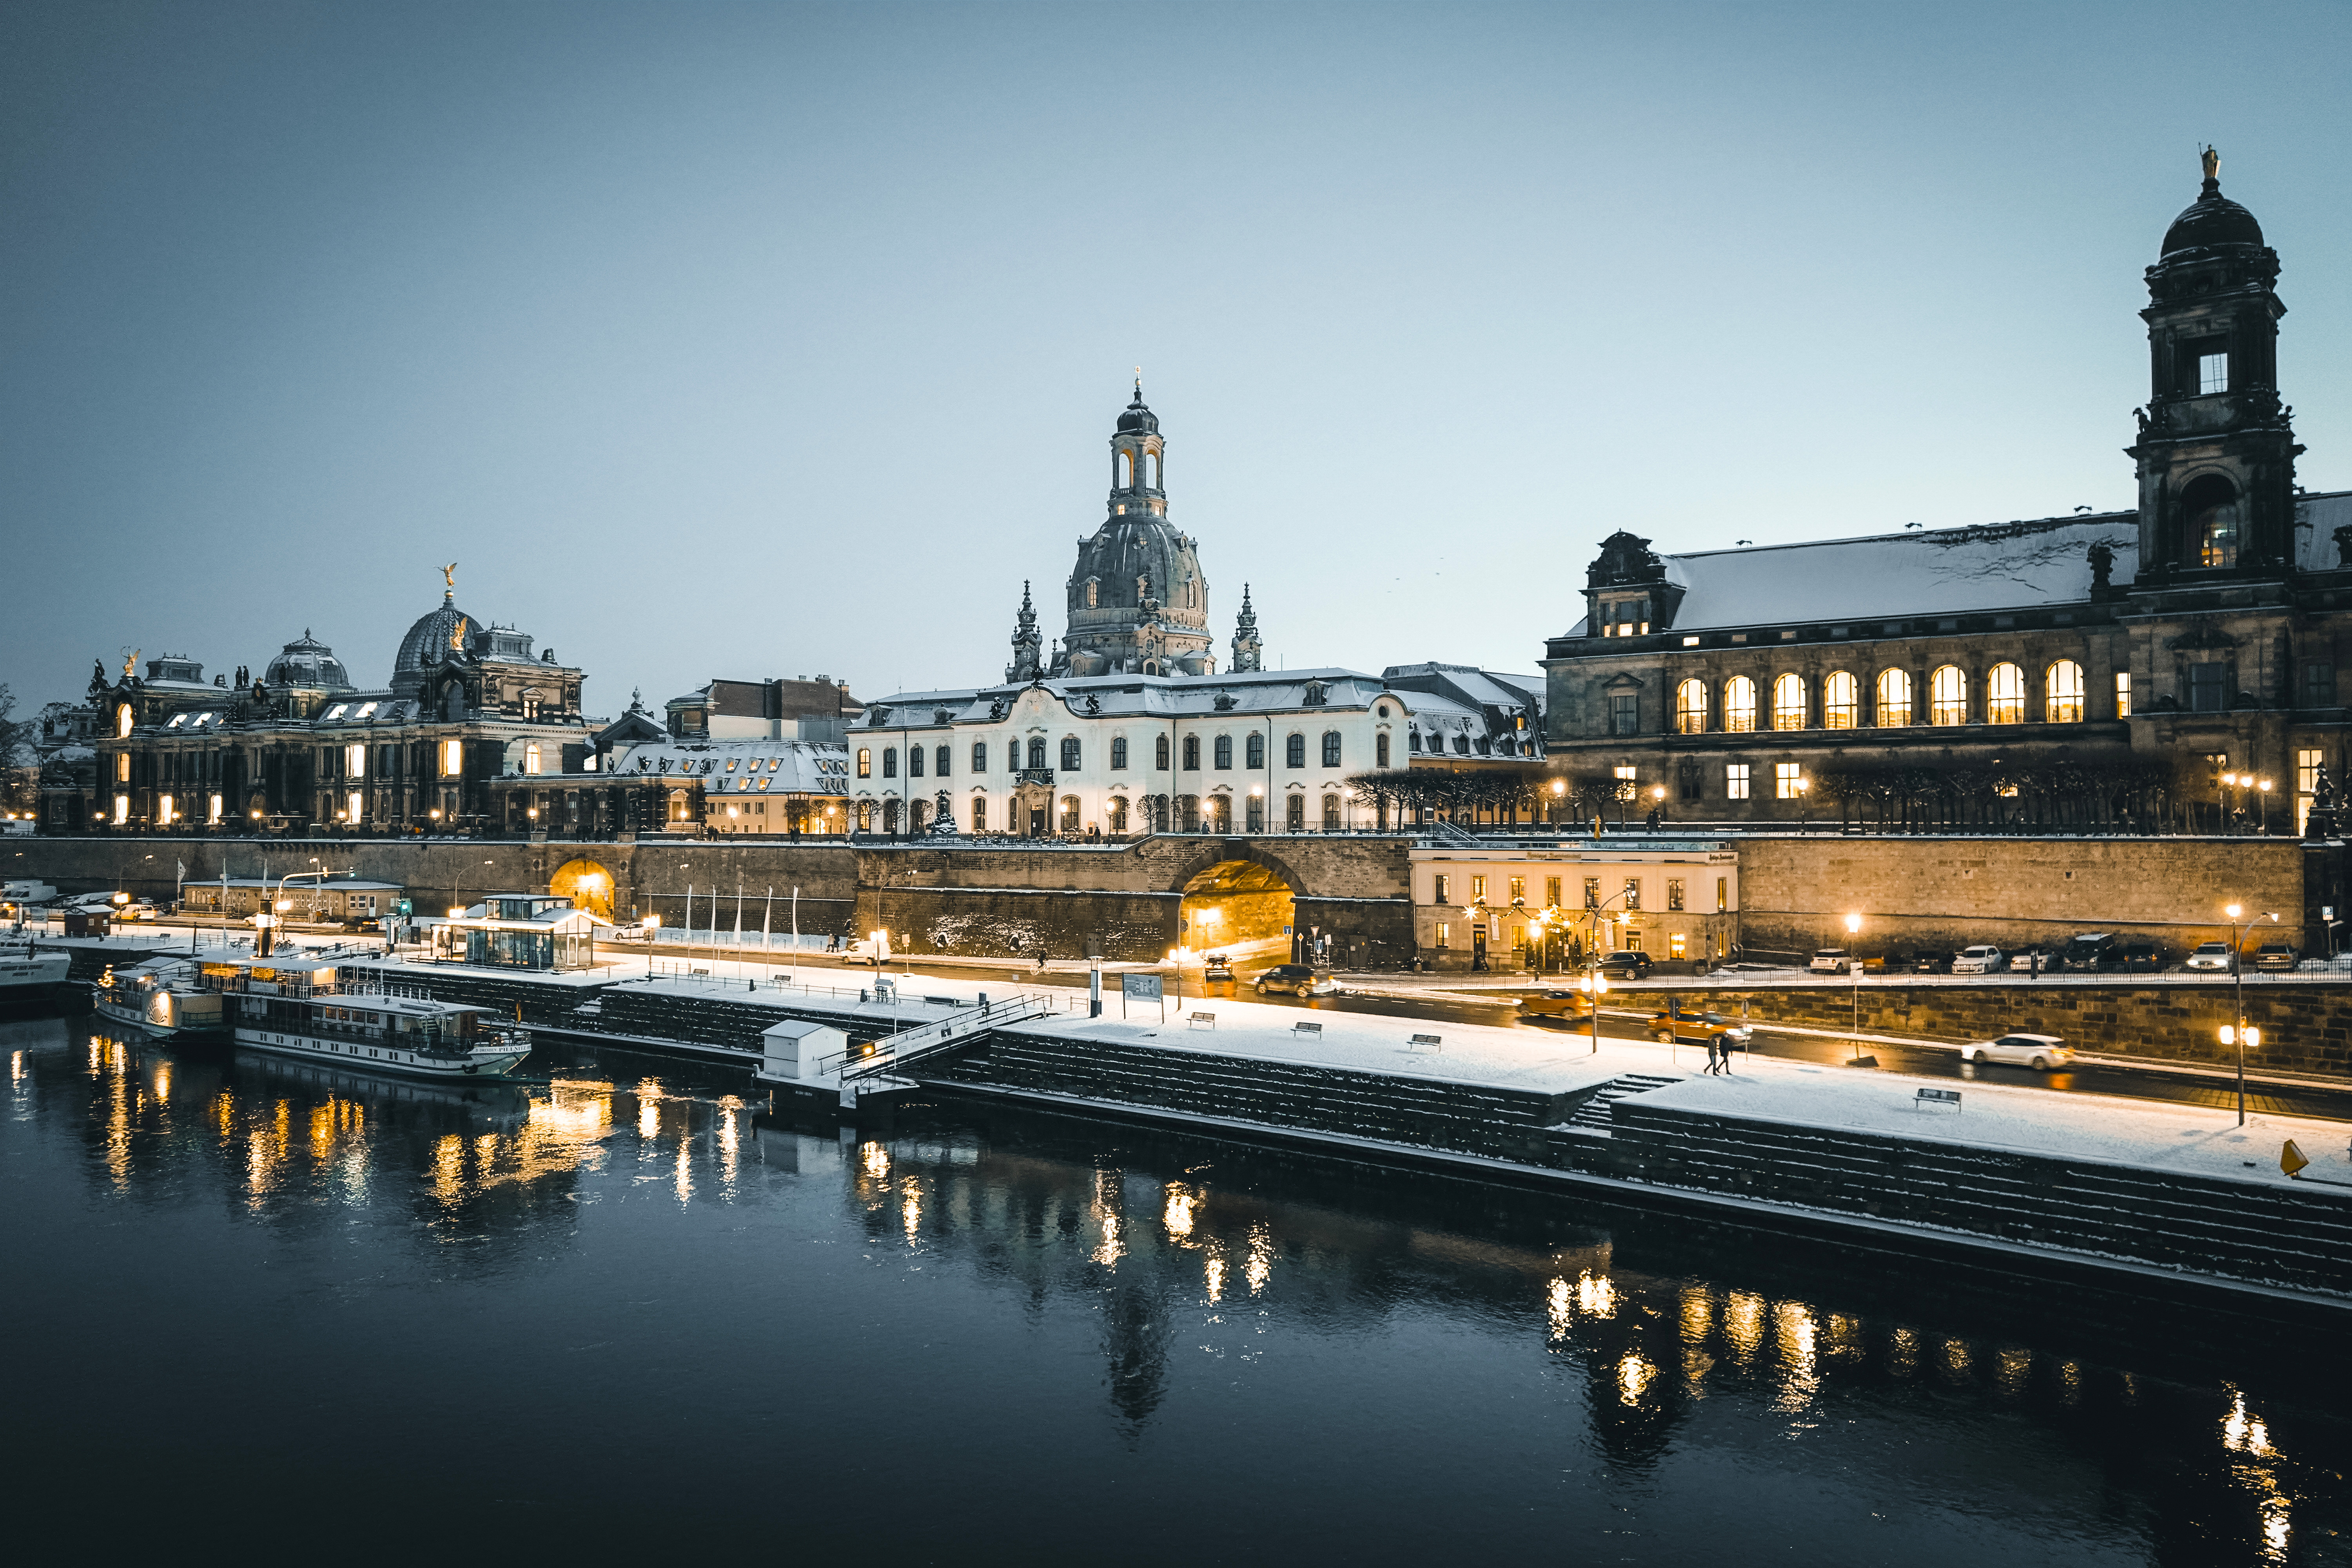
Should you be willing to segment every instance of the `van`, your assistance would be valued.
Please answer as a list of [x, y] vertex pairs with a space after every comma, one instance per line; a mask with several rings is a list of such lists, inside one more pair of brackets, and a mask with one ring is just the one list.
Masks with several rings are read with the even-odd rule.
[[56, 887], [37, 880], [18, 879], [0, 883], [0, 903], [14, 905], [40, 905], [54, 901], [58, 895]]

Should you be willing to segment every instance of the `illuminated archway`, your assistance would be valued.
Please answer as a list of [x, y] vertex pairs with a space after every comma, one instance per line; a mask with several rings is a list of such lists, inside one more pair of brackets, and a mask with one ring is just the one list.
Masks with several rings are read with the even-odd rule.
[[1180, 906], [1179, 943], [1197, 952], [1220, 952], [1234, 957], [1255, 956], [1276, 963], [1288, 961], [1295, 914], [1293, 889], [1272, 869], [1255, 861], [1236, 859], [1215, 863], [1186, 882]]
[[555, 872], [550, 882], [550, 895], [570, 898], [577, 908], [588, 910], [606, 921], [612, 920], [614, 879], [612, 874], [597, 861], [583, 858], [568, 861]]

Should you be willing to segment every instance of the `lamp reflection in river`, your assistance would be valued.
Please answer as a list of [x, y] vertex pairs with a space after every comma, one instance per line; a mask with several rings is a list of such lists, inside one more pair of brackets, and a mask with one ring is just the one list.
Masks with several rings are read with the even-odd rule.
[[1190, 1237], [1194, 1225], [1194, 1197], [1181, 1186], [1172, 1183], [1168, 1185], [1163, 1221], [1171, 1237], [1180, 1240]]
[[1744, 1290], [1727, 1293], [1723, 1316], [1724, 1335], [1732, 1346], [1735, 1362], [1744, 1368], [1752, 1361], [1761, 1344], [1764, 1303], [1760, 1296]]
[[1113, 1171], [1097, 1171], [1096, 1176], [1092, 1213], [1099, 1230], [1100, 1239], [1090, 1258], [1093, 1262], [1107, 1267], [1116, 1267], [1125, 1251], [1121, 1232], [1123, 1215], [1120, 1209], [1121, 1180], [1119, 1173]]
[[1637, 1407], [1641, 1405], [1643, 1394], [1655, 1376], [1656, 1368], [1637, 1352], [1627, 1352], [1617, 1364], [1617, 1377], [1620, 1401], [1628, 1407]]
[[1212, 1247], [1204, 1262], [1204, 1278], [1205, 1292], [1210, 1302], [1215, 1304], [1222, 1301], [1226, 1266], [1220, 1249]]
[[1774, 1309], [1776, 1345], [1782, 1368], [1782, 1382], [1773, 1407], [1780, 1414], [1793, 1414], [1809, 1407], [1820, 1386], [1816, 1352], [1817, 1330], [1811, 1310], [1801, 1303], [1786, 1302]]
[[1249, 1236], [1245, 1277], [1251, 1294], [1255, 1295], [1263, 1290], [1270, 1279], [1274, 1255], [1269, 1226], [1261, 1221], [1252, 1226]]

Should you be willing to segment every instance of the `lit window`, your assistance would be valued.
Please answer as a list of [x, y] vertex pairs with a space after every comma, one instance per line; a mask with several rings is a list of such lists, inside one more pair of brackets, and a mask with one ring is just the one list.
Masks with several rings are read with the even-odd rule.
[[1450, 902], [1449, 890], [1450, 877], [1440, 873], [1433, 878], [1433, 902], [1441, 905]]
[[1482, 875], [1474, 875], [1471, 879], [1471, 899], [1474, 903], [1480, 902], [1485, 900], [1486, 889], [1486, 878]]
[[2116, 718], [2128, 718], [2132, 713], [2131, 678], [2129, 672], [2119, 672], [2115, 676]]
[[1433, 945], [1442, 950], [1450, 946], [1450, 923], [1439, 922], [1434, 926], [1434, 939]]
[[1525, 877], [1511, 877], [1508, 881], [1510, 901], [1515, 904], [1523, 903], [1525, 895]]
[[1726, 682], [1724, 702], [1724, 726], [1726, 731], [1734, 732], [1751, 731], [1756, 729], [1757, 709], [1757, 689], [1753, 679], [1739, 675]]
[[214, 794], [209, 796], [208, 808], [208, 824], [217, 825], [223, 820], [224, 805], [224, 797], [219, 794]]
[[1853, 729], [1859, 721], [1859, 689], [1857, 679], [1849, 672], [1836, 670], [1825, 679], [1823, 690], [1823, 724], [1827, 729]]
[[126, 795], [117, 795], [114, 798], [113, 823], [118, 826], [127, 823], [130, 807], [130, 797]]
[[348, 822], [356, 824], [362, 820], [362, 795], [361, 792], [354, 791], [347, 793], [346, 800], [345, 817]]
[[159, 796], [157, 818], [159, 824], [168, 825], [174, 820], [174, 797], [169, 794]]
[[738, 766], [738, 759], [730, 758], [727, 761], [725, 771], [730, 773], [734, 773]]
[[116, 782], [121, 783], [129, 783], [131, 769], [131, 755], [127, 752], [116, 753]]
[[2198, 361], [2199, 395], [2207, 395], [2228, 392], [2230, 384], [2228, 353], [2224, 352], [2200, 355]]
[[1716, 880], [1716, 908], [1718, 912], [1728, 912], [1728, 898], [1727, 893], [1728, 880], [1727, 877], [1718, 877]]
[[1965, 675], [1958, 667], [1947, 665], [1933, 670], [1930, 679], [1930, 722], [1938, 726], [1960, 725], [1967, 721], [1967, 683]]
[[463, 741], [455, 739], [446, 740], [440, 743], [440, 774], [446, 777], [457, 777], [463, 772]]
[[1678, 732], [1687, 734], [1703, 733], [1706, 727], [1708, 700], [1706, 683], [1697, 679], [1687, 679], [1679, 684], [1676, 690], [1676, 728]]
[[1685, 884], [1683, 879], [1668, 879], [1666, 882], [1666, 907], [1669, 911], [1683, 911], [1685, 907]]
[[1622, 907], [1629, 910], [1639, 910], [1642, 906], [1641, 881], [1634, 877], [1624, 879], [1622, 896]]
[[133, 713], [131, 706], [126, 703], [119, 705], [116, 717], [116, 726], [118, 737], [128, 737], [133, 726]]
[[1743, 763], [1727, 764], [1726, 773], [1727, 795], [1728, 799], [1737, 801], [1750, 799], [1750, 765]]
[[2046, 721], [2055, 723], [2082, 721], [2084, 717], [2084, 671], [2079, 664], [2071, 660], [2059, 660], [2049, 667], [2045, 675], [2047, 692], [2045, 706]]
[[872, 753], [870, 748], [860, 748], [856, 753], [856, 777], [866, 778], [871, 776], [872, 762]]
[[1807, 726], [1807, 693], [1803, 678], [1792, 672], [1784, 674], [1776, 679], [1773, 689], [1773, 727], [1777, 730], [1798, 730]]
[[1803, 793], [1801, 763], [1774, 763], [1775, 798], [1785, 800], [1800, 798]]
[[1898, 727], [1912, 724], [1912, 684], [1909, 673], [1897, 668], [1883, 670], [1876, 682], [1877, 706], [1876, 723], [1881, 726]]
[[1995, 665], [1989, 676], [1987, 697], [1989, 721], [1996, 725], [2023, 722], [2025, 716], [2025, 697], [2023, 671], [2011, 662]]

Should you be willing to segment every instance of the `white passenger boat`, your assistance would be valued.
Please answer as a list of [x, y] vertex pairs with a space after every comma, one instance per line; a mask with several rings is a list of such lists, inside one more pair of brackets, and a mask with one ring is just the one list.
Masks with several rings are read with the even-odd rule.
[[104, 1018], [159, 1039], [198, 1039], [223, 1036], [226, 1028], [224, 997], [201, 984], [197, 962], [184, 955], [165, 955], [125, 967], [109, 966], [93, 988], [93, 1008]]
[[424, 994], [376, 989], [346, 989], [339, 984], [337, 967], [305, 957], [209, 963], [203, 966], [205, 983], [224, 993], [233, 1010], [233, 1037], [238, 1047], [345, 1068], [445, 1080], [495, 1078], [511, 1073], [531, 1049], [529, 1037], [521, 1030], [483, 1026], [486, 1009], [436, 1001]]
[[70, 963], [70, 953], [64, 952], [38, 952], [30, 942], [0, 942], [0, 1005], [42, 1002], [55, 998], [65, 986]]

